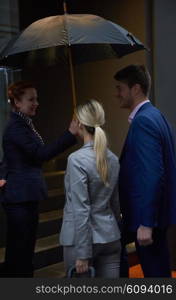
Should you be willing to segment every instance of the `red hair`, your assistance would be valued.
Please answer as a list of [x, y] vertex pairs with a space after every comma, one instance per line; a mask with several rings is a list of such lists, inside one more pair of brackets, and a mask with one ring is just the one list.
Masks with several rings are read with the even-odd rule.
[[14, 106], [15, 106], [14, 98], [15, 99], [20, 100], [21, 96], [24, 94], [26, 89], [31, 88], [35, 88], [34, 84], [32, 82], [26, 81], [20, 81], [16, 82], [12, 84], [8, 87], [8, 96], [10, 100], [11, 105]]

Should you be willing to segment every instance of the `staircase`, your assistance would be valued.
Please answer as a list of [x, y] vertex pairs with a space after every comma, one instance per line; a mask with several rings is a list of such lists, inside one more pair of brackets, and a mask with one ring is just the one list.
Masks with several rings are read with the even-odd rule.
[[[64, 276], [63, 265], [63, 255], [62, 248], [59, 244], [59, 233], [61, 228], [63, 211], [64, 204], [65, 200], [64, 191], [64, 177], [66, 165], [66, 157], [62, 156], [45, 164], [43, 169], [44, 175], [48, 188], [48, 199], [44, 201], [40, 202], [39, 225], [37, 235], [37, 240], [35, 250], [34, 264], [35, 268], [37, 274], [41, 274], [45, 277], [43, 270], [47, 269], [51, 265], [53, 265], [61, 263], [62, 268], [60, 272], [60, 276], [63, 277]], [[6, 228], [5, 215], [1, 207], [0, 210], [0, 265], [4, 262], [5, 249], [5, 236]]]
[[63, 209], [65, 201], [64, 190], [64, 177], [65, 171], [63, 170], [58, 171], [52, 170], [48, 171], [44, 171], [45, 178], [48, 188], [48, 199], [40, 203], [40, 210], [39, 225], [35, 253], [34, 264], [36, 270], [40, 269], [44, 271], [46, 267], [59, 263], [63, 261], [63, 257], [62, 246], [59, 245], [59, 234], [61, 227], [62, 221]]
[[[64, 177], [67, 159], [63, 156], [59, 156], [58, 158], [51, 161], [45, 164], [43, 170], [45, 178], [48, 188], [48, 199], [40, 203], [40, 207], [39, 224], [37, 235], [37, 240], [35, 250], [34, 264], [35, 268], [35, 277], [52, 277], [59, 278], [65, 276], [64, 270], [63, 259], [63, 251], [62, 246], [59, 245], [59, 234], [61, 227], [62, 221], [63, 209], [65, 201], [64, 190]], [[1, 207], [0, 212], [0, 265], [4, 262], [5, 247], [4, 249], [5, 241], [5, 216]], [[134, 264], [136, 264], [134, 244], [128, 244], [128, 250], [129, 256], [133, 257]]]

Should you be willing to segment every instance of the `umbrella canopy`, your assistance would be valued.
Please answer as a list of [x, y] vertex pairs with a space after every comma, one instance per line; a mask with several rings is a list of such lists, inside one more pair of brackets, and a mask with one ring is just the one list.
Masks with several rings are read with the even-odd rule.
[[[42, 49], [49, 48], [59, 50], [54, 52], [54, 64], [59, 60], [69, 61], [73, 99], [73, 105], [76, 106], [76, 99], [75, 84], [73, 68], [73, 63], [80, 63], [84, 62], [116, 57], [121, 57], [138, 50], [145, 49], [144, 45], [133, 35], [120, 26], [99, 16], [87, 14], [67, 14], [65, 9], [65, 14], [63, 15], [52, 16], [41, 19], [33, 23], [29, 26], [21, 33], [10, 41], [1, 54], [1, 62], [5, 64], [17, 67], [18, 66], [24, 66], [27, 60], [25, 54], [30, 51], [35, 52], [39, 52], [39, 55], [32, 55], [28, 61], [32, 65], [41, 60]], [[43, 62], [47, 62], [47, 56]]]
[[[104, 52], [103, 59], [107, 50], [107, 56], [111, 57], [116, 56], [120, 57], [138, 50], [144, 49], [144, 45], [129, 32], [120, 26], [99, 16], [86, 14], [63, 14], [65, 15], [60, 15], [43, 18], [33, 23], [29, 26], [18, 36], [14, 39], [10, 41], [1, 54], [2, 57], [4, 57], [15, 54], [44, 48], [60, 46], [67, 46], [75, 45], [75, 49], [78, 45], [84, 55], [84, 46], [95, 44], [93, 52], [95, 52], [95, 45], [98, 49], [97, 53], [100, 54], [100, 48]], [[112, 45], [109, 48], [101, 47], [100, 44], [104, 46], [107, 45]], [[80, 57], [80, 53], [76, 56]]]

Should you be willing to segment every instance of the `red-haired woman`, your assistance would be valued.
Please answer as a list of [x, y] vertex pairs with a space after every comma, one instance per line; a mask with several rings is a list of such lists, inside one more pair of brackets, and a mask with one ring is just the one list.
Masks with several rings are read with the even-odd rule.
[[35, 87], [29, 82], [20, 81], [10, 86], [8, 90], [9, 97], [12, 108], [11, 116], [3, 135], [3, 143], [4, 159], [6, 164], [7, 174], [6, 183], [3, 188], [1, 199], [3, 207], [5, 211], [7, 219], [7, 232], [5, 262], [5, 272], [4, 277], [33, 277], [33, 260], [36, 237], [36, 233], [38, 222], [38, 205], [39, 201], [44, 199], [47, 195], [47, 189], [42, 174], [42, 163], [54, 157], [76, 143], [77, 123], [72, 121], [68, 130], [61, 136], [51, 144], [45, 145], [41, 136], [35, 129], [31, 119], [36, 113], [38, 106], [37, 91]]

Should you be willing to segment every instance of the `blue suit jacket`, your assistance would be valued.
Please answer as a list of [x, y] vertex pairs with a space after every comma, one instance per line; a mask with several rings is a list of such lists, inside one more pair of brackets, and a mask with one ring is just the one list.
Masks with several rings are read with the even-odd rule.
[[1, 197], [1, 202], [12, 203], [16, 203], [41, 200], [47, 196], [47, 190], [45, 182], [43, 178], [41, 166], [43, 162], [49, 160], [76, 143], [76, 139], [68, 130], [59, 138], [54, 142], [48, 145], [44, 145], [25, 120], [15, 113], [11, 113], [11, 117], [4, 132], [3, 139], [4, 160], [6, 165], [6, 178], [7, 182], [2, 190]]
[[130, 126], [129, 130], [120, 160], [121, 168], [119, 178], [119, 188], [121, 208], [125, 225], [128, 229], [134, 231], [138, 228], [140, 224], [151, 227], [165, 227], [171, 224], [176, 224], [176, 159], [175, 154], [174, 139], [171, 128], [167, 121], [158, 109], [157, 109], [150, 103], [146, 103], [140, 108]]

